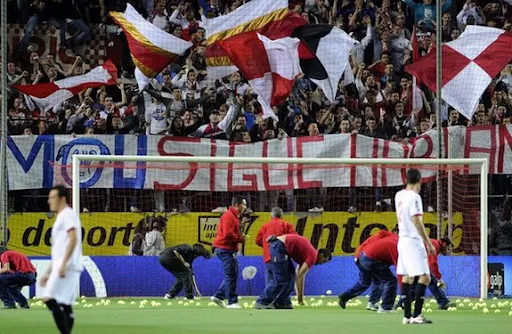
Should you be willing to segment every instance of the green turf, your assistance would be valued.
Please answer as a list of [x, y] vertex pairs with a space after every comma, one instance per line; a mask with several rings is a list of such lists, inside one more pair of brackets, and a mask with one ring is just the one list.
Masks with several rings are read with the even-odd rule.
[[[365, 310], [367, 299], [361, 297], [359, 305], [351, 305], [344, 311], [336, 305], [327, 307], [326, 303], [336, 303], [336, 298], [318, 297], [313, 301], [307, 297], [308, 306], [297, 307], [293, 310], [285, 310], [221, 309], [216, 306], [208, 306], [209, 299], [205, 298], [194, 301], [194, 305], [185, 306], [183, 299], [173, 300], [171, 306], [164, 299], [147, 299], [147, 303], [143, 309], [139, 308], [140, 302], [144, 299], [112, 298], [110, 305], [102, 305], [100, 299], [85, 299], [75, 306], [76, 325], [73, 333], [102, 334], [117, 333], [121, 334], [194, 333], [245, 334], [256, 333], [260, 334], [273, 333], [308, 333], [317, 334], [340, 333], [380, 333], [384, 334], [401, 333], [427, 334], [456, 333], [476, 333], [512, 334], [512, 316], [508, 316], [512, 309], [512, 301], [500, 306], [506, 300], [490, 300], [486, 301], [489, 314], [483, 314], [482, 307], [473, 311], [466, 301], [465, 306], [459, 305], [456, 311], [438, 311], [436, 303], [431, 303], [432, 313], [424, 314], [434, 321], [434, 325], [401, 325], [402, 316], [400, 312], [392, 314], [379, 314]], [[0, 333], [33, 334], [57, 333], [50, 314], [40, 302], [32, 301], [32, 310], [0, 310]], [[240, 304], [251, 304], [254, 299], [248, 297], [240, 299]], [[320, 300], [324, 301], [321, 306], [313, 307]], [[127, 304], [122, 305], [118, 304], [121, 299]], [[152, 306], [151, 301], [162, 304]], [[499, 314], [494, 313], [496, 309], [500, 310]], [[479, 303], [476, 299], [471, 303]], [[195, 306], [198, 301], [201, 305]], [[83, 305], [94, 305], [89, 307]]]

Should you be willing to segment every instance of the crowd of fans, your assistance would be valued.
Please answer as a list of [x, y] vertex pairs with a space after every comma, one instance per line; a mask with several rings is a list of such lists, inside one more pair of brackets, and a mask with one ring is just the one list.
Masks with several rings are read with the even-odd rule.
[[[403, 68], [412, 61], [412, 26], [416, 25], [420, 53], [424, 55], [432, 49], [435, 40], [436, 12], [432, 0], [420, 2], [387, 0], [377, 1], [348, 0], [329, 2], [325, 0], [292, 1], [289, 7], [313, 24], [329, 23], [339, 26], [360, 42], [353, 52], [351, 62], [356, 85], [346, 86], [340, 83], [335, 103], [328, 101], [320, 90], [308, 78], [298, 78], [289, 100], [274, 111], [279, 115], [279, 122], [262, 119], [261, 109], [251, 88], [238, 72], [220, 80], [209, 80], [204, 60], [205, 33], [201, 18], [219, 16], [232, 11], [244, 3], [238, 0], [185, 1], [179, 0], [103, 0], [19, 0], [9, 2], [10, 18], [17, 23], [25, 23], [25, 35], [14, 49], [8, 67], [8, 84], [33, 84], [53, 81], [84, 73], [89, 67], [76, 50], [91, 39], [91, 25], [100, 23], [113, 24], [106, 14], [112, 10], [123, 11], [127, 1], [152, 23], [178, 37], [192, 41], [194, 46], [156, 77], [142, 95], [132, 78], [134, 69], [123, 33], [119, 30], [120, 38], [116, 41], [123, 50], [122, 62], [118, 65], [123, 78], [117, 86], [88, 90], [48, 111], [41, 111], [27, 105], [27, 98], [11, 88], [9, 99], [9, 130], [11, 135], [50, 134], [164, 134], [180, 136], [211, 137], [246, 143], [288, 136], [309, 136], [356, 132], [368, 136], [400, 141], [408, 140], [435, 127], [435, 95], [423, 89], [423, 108], [412, 109], [412, 81]], [[506, 3], [495, 0], [467, 0], [464, 4], [451, 0], [444, 0], [441, 20], [444, 42], [456, 39], [467, 25], [475, 24], [511, 29], [510, 9]], [[511, 115], [512, 83], [511, 66], [507, 66], [493, 81], [483, 96], [474, 119], [467, 120], [447, 104], [441, 111], [443, 126], [464, 125], [509, 124]], [[75, 54], [75, 63], [66, 71], [53, 54], [40, 55], [30, 47], [30, 38], [39, 24], [60, 29], [61, 42], [59, 47]], [[231, 106], [236, 106], [236, 113], [225, 118]]]

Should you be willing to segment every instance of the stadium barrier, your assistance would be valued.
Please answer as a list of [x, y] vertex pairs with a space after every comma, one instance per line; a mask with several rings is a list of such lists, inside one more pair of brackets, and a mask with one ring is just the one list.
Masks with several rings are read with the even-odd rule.
[[[297, 232], [306, 237], [318, 248], [327, 247], [336, 255], [351, 255], [364, 240], [381, 229], [392, 230], [396, 225], [396, 214], [392, 212], [375, 213], [363, 212], [358, 213], [334, 212], [325, 212], [321, 215], [312, 215], [296, 213], [285, 214], [284, 218], [295, 226]], [[148, 215], [141, 213], [82, 213], [81, 218], [83, 229], [83, 255], [94, 256], [127, 255], [137, 223]], [[28, 255], [50, 255], [51, 228], [55, 217], [50, 218], [46, 213], [17, 213], [9, 216], [8, 227], [9, 246], [13, 249]], [[216, 234], [220, 214], [208, 213], [184, 213], [168, 217], [166, 230], [164, 234], [167, 246], [199, 243], [211, 245]], [[261, 255], [262, 250], [255, 243], [258, 231], [270, 218], [270, 213], [251, 213], [252, 222], [245, 227], [245, 234], [249, 235], [243, 249], [244, 255], [253, 256]], [[453, 228], [454, 254], [464, 255], [463, 244], [465, 227], [462, 213], [455, 213], [452, 218]], [[424, 219], [427, 230], [433, 239], [437, 234], [437, 213], [425, 213]], [[444, 220], [441, 227], [441, 235], [447, 235], [448, 220]]]
[[[84, 257], [85, 269], [81, 277], [80, 294], [89, 297], [152, 296], [162, 296], [169, 290], [174, 278], [159, 265], [158, 257], [121, 257], [99, 256], [97, 257]], [[332, 262], [313, 268], [308, 274], [306, 280], [306, 295], [325, 295], [328, 289], [335, 295], [351, 286], [359, 276], [352, 256], [334, 257]], [[447, 295], [452, 296], [462, 296], [475, 297], [479, 296], [479, 261], [477, 257], [471, 256], [440, 256], [439, 263], [444, 280], [447, 284]], [[193, 265], [199, 289], [203, 295], [212, 295], [217, 289], [221, 282], [223, 274], [220, 261], [215, 257], [209, 260], [197, 259]], [[248, 295], [250, 283], [252, 294], [259, 294], [264, 286], [264, 268], [261, 256], [239, 256], [240, 270], [248, 266], [253, 266], [257, 268], [257, 274], [251, 282], [244, 281], [241, 274], [238, 283], [238, 291], [240, 295]], [[493, 278], [493, 283], [497, 286], [500, 282], [506, 295], [512, 295], [512, 257], [490, 256], [488, 262], [504, 264], [504, 271], [501, 275], [501, 280]], [[39, 272], [43, 271], [49, 263], [49, 257], [31, 257]], [[40, 287], [33, 286], [24, 290], [27, 295], [34, 296], [40, 296], [43, 291]]]

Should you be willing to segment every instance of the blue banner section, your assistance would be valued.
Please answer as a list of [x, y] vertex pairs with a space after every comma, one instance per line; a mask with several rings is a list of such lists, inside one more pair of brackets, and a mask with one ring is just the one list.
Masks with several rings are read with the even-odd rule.
[[[81, 277], [80, 294], [93, 297], [146, 296], [162, 296], [166, 294], [174, 281], [174, 277], [161, 267], [157, 257], [127, 257], [114, 256], [110, 257], [86, 257], [89, 264]], [[323, 295], [330, 289], [335, 296], [348, 288], [358, 280], [359, 274], [352, 257], [344, 256], [334, 257], [330, 263], [315, 267], [308, 273], [306, 280], [306, 295]], [[479, 297], [479, 268], [480, 258], [472, 256], [440, 256], [439, 262], [443, 279], [447, 284], [447, 295], [456, 296]], [[258, 295], [264, 287], [264, 267], [261, 257], [256, 256], [239, 257], [240, 273], [238, 284], [238, 291], [240, 295]], [[220, 261], [215, 257], [209, 260], [197, 259], [193, 265], [194, 271], [199, 289], [203, 295], [211, 295], [215, 293], [221, 282], [223, 275]], [[512, 295], [512, 257], [496, 257], [489, 257], [489, 263], [503, 263], [504, 267], [503, 283], [505, 287], [505, 295]], [[247, 281], [243, 279], [241, 272], [246, 266], [253, 266], [257, 268], [257, 273], [253, 280]], [[40, 257], [33, 257], [38, 260], [45, 259]]]

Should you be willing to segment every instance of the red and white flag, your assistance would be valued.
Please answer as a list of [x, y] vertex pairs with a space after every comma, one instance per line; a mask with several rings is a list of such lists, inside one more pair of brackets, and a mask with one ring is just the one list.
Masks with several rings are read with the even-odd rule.
[[[473, 115], [481, 96], [494, 78], [512, 59], [510, 48], [512, 44], [512, 33], [501, 29], [469, 25], [459, 38], [453, 41], [443, 44], [442, 49], [442, 99], [470, 120]], [[406, 67], [406, 71], [414, 76], [432, 90], [436, 91], [436, 57], [435, 52], [431, 52], [420, 60]]]
[[289, 37], [273, 40], [254, 32], [249, 32], [234, 36], [228, 40], [224, 40], [219, 42], [222, 47], [225, 51], [233, 64], [238, 67], [247, 80], [248, 80], [254, 91], [258, 96], [258, 101], [262, 106], [264, 118], [271, 117], [277, 121], [277, 116], [273, 111], [272, 107], [278, 106], [289, 96], [296, 77], [301, 73], [298, 49], [300, 41], [298, 38], [291, 38]]
[[[421, 110], [423, 107], [423, 103], [422, 92], [420, 88], [420, 83], [417, 81], [416, 76], [412, 75], [412, 110]], [[419, 61], [421, 57], [417, 37], [417, 28], [418, 27], [414, 26], [412, 36], [412, 54], [413, 64]]]
[[55, 106], [76, 95], [85, 89], [98, 87], [106, 85], [115, 85], [117, 77], [117, 70], [114, 64], [110, 61], [106, 61], [103, 65], [96, 67], [85, 75], [75, 76], [56, 81], [52, 83], [47, 83], [32, 85], [15, 85], [14, 88], [30, 97], [33, 101], [40, 111], [47, 111]]

